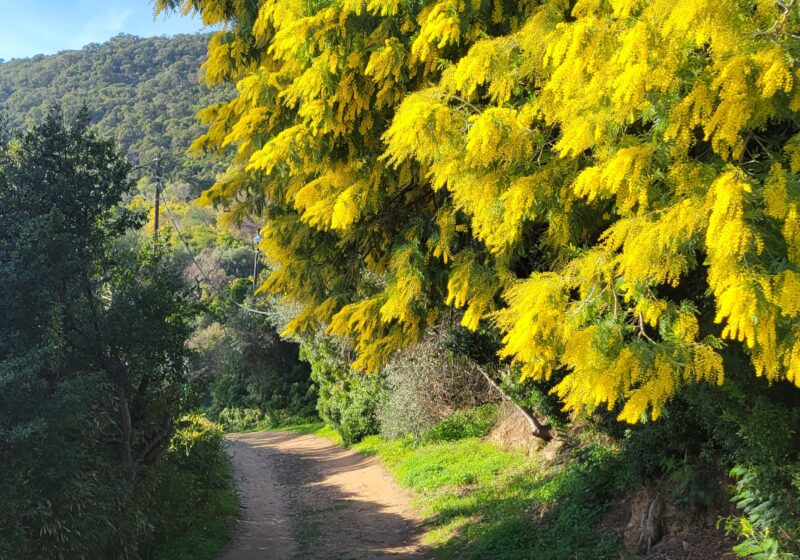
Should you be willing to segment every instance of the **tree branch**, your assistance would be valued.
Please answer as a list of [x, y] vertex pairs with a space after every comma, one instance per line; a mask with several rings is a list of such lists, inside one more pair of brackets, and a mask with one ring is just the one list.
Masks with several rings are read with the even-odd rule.
[[540, 421], [529, 412], [523, 408], [509, 395], [502, 388], [498, 383], [494, 381], [488, 373], [484, 369], [479, 366], [475, 365], [476, 368], [486, 380], [501, 396], [505, 400], [513, 405], [517, 410], [523, 414], [531, 427], [532, 435], [546, 442], [551, 441], [555, 435], [553, 429], [547, 424]]

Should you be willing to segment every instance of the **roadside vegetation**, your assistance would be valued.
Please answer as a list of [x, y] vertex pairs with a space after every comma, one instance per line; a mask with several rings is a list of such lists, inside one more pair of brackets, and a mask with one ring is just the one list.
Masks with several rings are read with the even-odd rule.
[[175, 463], [175, 470], [170, 482], [175, 485], [163, 490], [160, 499], [172, 504], [173, 509], [164, 516], [163, 525], [176, 524], [167, 535], [163, 536], [151, 556], [153, 560], [215, 560], [233, 536], [240, 505], [228, 459], [224, 452], [222, 444], [223, 428], [198, 415], [187, 415], [179, 421], [168, 452], [170, 462]]
[[160, 546], [212, 516], [208, 508], [230, 499], [230, 478], [222, 443], [222, 428], [198, 416], [185, 414], [192, 409], [186, 366], [192, 356], [188, 345], [200, 307], [185, 279], [180, 263], [162, 240], [139, 237], [145, 217], [122, 203], [134, 187], [128, 166], [111, 142], [98, 138], [83, 112], [69, 117], [54, 107], [37, 125], [26, 130], [0, 130], [0, 274], [0, 468], [0, 557], [16, 560], [60, 558], [149, 558]]
[[[606, 509], [628, 484], [621, 464], [619, 450], [611, 446], [597, 446], [567, 463], [555, 464], [519, 451], [508, 451], [482, 439], [494, 423], [496, 405], [489, 404], [469, 411], [462, 411], [417, 438], [410, 436], [391, 440], [374, 434], [351, 447], [360, 453], [379, 456], [401, 485], [411, 491], [423, 516], [427, 534], [425, 542], [439, 558], [480, 559], [490, 557], [510, 560], [529, 556], [534, 550], [537, 558], [556, 560], [567, 558], [588, 559], [617, 557], [621, 548], [618, 535], [598, 533], [597, 527]], [[288, 428], [299, 433], [310, 433], [342, 442], [338, 434], [322, 424], [309, 424]]]
[[[53, 558], [179, 558], [191, 546], [210, 556], [226, 541], [235, 502], [221, 444], [222, 432], [281, 428], [327, 436], [383, 460], [427, 516], [430, 545], [445, 558], [610, 558], [651, 556], [672, 542], [711, 557], [731, 552], [759, 560], [800, 559], [800, 222], [800, 13], [793, 1], [535, 0], [313, 1], [155, 0], [155, 10], [197, 15], [218, 31], [205, 37], [144, 41], [125, 37], [72, 54], [0, 65], [0, 101], [10, 106], [0, 141], [0, 557], [21, 560]], [[97, 125], [46, 106], [53, 97], [88, 104]], [[492, 443], [510, 410], [521, 427], [513, 438], [526, 452]], [[192, 82], [202, 67], [205, 87]], [[205, 62], [197, 47], [208, 41]]]

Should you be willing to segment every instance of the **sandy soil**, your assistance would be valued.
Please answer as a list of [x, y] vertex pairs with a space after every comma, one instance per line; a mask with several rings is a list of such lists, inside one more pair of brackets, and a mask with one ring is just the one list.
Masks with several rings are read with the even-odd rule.
[[353, 560], [423, 559], [428, 556], [419, 541], [423, 531], [407, 496], [396, 484], [377, 459], [365, 457], [317, 437], [286, 432], [267, 432], [230, 435], [230, 452], [244, 508], [238, 534], [221, 560]]

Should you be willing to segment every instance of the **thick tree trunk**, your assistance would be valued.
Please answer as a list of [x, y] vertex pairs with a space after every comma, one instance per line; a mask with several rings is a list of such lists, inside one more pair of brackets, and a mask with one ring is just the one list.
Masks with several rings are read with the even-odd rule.
[[550, 441], [554, 438], [555, 434], [552, 428], [547, 424], [540, 421], [529, 412], [516, 403], [512, 397], [505, 392], [502, 388], [483, 368], [476, 366], [478, 370], [492, 387], [500, 394], [503, 399], [509, 402], [518, 410], [523, 414], [531, 427], [531, 431], [532, 435], [546, 442]]

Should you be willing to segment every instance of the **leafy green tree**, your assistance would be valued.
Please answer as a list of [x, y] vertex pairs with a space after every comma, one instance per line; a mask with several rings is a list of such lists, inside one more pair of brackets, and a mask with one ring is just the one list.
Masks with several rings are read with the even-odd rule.
[[[118, 557], [147, 531], [145, 521], [127, 510], [141, 499], [136, 483], [168, 447], [175, 418], [181, 410], [188, 352], [186, 341], [192, 330], [194, 305], [180, 273], [163, 254], [153, 254], [151, 245], [133, 252], [124, 236], [142, 222], [141, 217], [121, 207], [122, 198], [132, 189], [128, 166], [110, 141], [99, 140], [83, 115], [68, 121], [58, 109], [52, 109], [41, 123], [25, 133], [6, 134], [0, 149], [0, 357], [0, 504], [0, 549], [11, 558], [47, 558]], [[109, 530], [107, 523], [120, 523], [119, 530]]]

